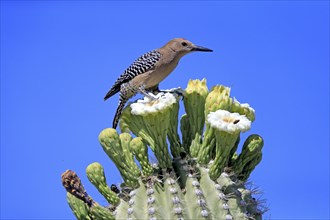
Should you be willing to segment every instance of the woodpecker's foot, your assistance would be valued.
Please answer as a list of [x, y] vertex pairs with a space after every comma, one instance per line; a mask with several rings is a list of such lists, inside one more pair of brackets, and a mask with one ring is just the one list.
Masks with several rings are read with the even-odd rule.
[[150, 92], [143, 95], [147, 96], [149, 99], [150, 99], [154, 101], [159, 99], [152, 93]]
[[140, 88], [139, 91], [139, 92], [150, 99], [154, 101], [158, 99], [154, 94], [150, 92], [148, 93], [144, 88]]

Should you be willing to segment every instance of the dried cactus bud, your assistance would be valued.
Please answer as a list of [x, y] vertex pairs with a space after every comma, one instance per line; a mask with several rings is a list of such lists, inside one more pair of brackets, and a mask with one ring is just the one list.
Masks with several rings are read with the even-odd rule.
[[70, 170], [66, 170], [63, 174], [62, 172], [62, 184], [68, 193], [69, 193], [86, 203], [89, 207], [93, 205], [95, 203], [94, 202], [91, 197], [89, 197], [84, 188], [79, 177], [78, 176], [74, 171]]

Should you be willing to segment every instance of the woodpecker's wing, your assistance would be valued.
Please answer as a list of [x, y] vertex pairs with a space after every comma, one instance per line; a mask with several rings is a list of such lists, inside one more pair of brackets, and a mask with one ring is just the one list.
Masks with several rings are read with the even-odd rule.
[[160, 52], [158, 50], [154, 50], [144, 54], [132, 63], [116, 81], [104, 98], [104, 100], [108, 99], [109, 98], [120, 90], [120, 86], [124, 83], [128, 82], [136, 76], [144, 73], [152, 69], [159, 60], [161, 56]]

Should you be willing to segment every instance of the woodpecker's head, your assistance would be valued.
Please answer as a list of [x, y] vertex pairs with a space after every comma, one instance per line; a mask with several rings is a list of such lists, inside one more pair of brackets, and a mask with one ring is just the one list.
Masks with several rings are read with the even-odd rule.
[[183, 38], [174, 38], [165, 45], [164, 47], [167, 47], [173, 51], [178, 53], [182, 56], [191, 52], [197, 51], [206, 52], [213, 52], [213, 50], [200, 46], [198, 46], [187, 40]]

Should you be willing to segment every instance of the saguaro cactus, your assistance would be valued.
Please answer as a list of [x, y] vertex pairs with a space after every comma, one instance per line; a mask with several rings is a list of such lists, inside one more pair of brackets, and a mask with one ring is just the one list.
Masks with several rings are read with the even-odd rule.
[[[146, 96], [144, 99], [128, 105], [124, 110], [121, 119], [120, 126], [123, 133], [118, 134], [116, 130], [111, 128], [104, 129], [98, 136], [103, 149], [119, 170], [124, 182], [119, 186], [112, 185], [108, 186], [102, 165], [98, 163], [91, 163], [86, 170], [88, 178], [109, 203], [107, 207], [101, 206], [87, 194], [78, 176], [73, 171], [68, 170], [62, 174], [62, 182], [67, 191], [67, 200], [77, 219], [192, 219], [261, 219], [263, 214], [266, 210], [261, 201], [255, 199], [254, 195], [258, 191], [247, 187], [246, 181], [256, 166], [261, 160], [262, 154], [263, 140], [259, 135], [253, 134], [246, 139], [240, 153], [236, 153], [240, 140], [240, 133], [249, 130], [255, 118], [255, 111], [247, 104], [242, 104], [230, 97], [230, 88], [218, 84], [209, 92], [205, 80], [190, 80], [186, 89], [182, 91], [184, 107], [186, 112], [180, 119], [181, 137], [178, 131], [178, 116], [180, 96], [174, 93], [159, 93], [156, 100], [149, 100]], [[148, 154], [148, 146], [152, 150], [159, 163], [151, 165]]]

